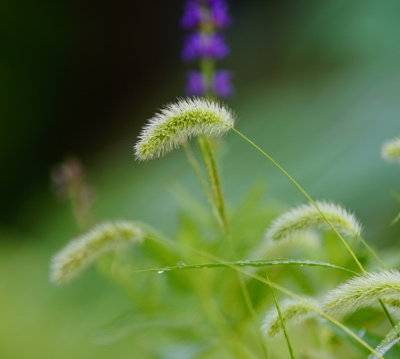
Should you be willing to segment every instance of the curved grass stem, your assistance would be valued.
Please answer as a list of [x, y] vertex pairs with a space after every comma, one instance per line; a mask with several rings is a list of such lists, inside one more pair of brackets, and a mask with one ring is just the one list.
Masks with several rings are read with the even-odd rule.
[[202, 170], [201, 166], [199, 162], [196, 158], [189, 144], [187, 142], [183, 144], [184, 151], [187, 159], [194, 172], [200, 183], [203, 190], [206, 195], [209, 202], [212, 206], [212, 199], [208, 189], [207, 181]]
[[241, 132], [235, 128], [231, 129], [240, 137], [248, 143], [270, 161], [280, 172], [284, 174], [287, 178], [299, 191], [314, 207], [319, 213], [324, 220], [332, 230], [338, 237], [342, 242], [346, 249], [352, 257], [361, 272], [366, 272], [363, 266], [348, 243], [335, 227], [328, 219], [325, 215], [320, 209], [316, 202], [308, 193], [300, 183], [284, 169], [282, 165], [253, 141]]
[[[282, 312], [278, 301], [276, 297], [275, 292], [273, 287], [269, 286], [271, 293], [274, 305], [277, 311], [279, 319], [280, 320], [285, 339], [288, 348], [289, 354], [291, 359], [295, 359], [294, 351], [292, 346], [290, 340], [286, 326], [285, 320], [282, 314]], [[268, 275], [265, 276], [270, 283]]]
[[373, 248], [368, 244], [364, 238], [360, 236], [359, 239], [361, 243], [362, 243], [369, 253], [379, 264], [382, 268], [383, 269], [387, 269], [386, 265]]
[[344, 267], [339, 266], [326, 262], [305, 260], [293, 259], [276, 259], [274, 260], [266, 260], [244, 261], [221, 261], [197, 264], [186, 264], [182, 263], [177, 265], [164, 267], [158, 267], [134, 270], [133, 273], [150, 272], [155, 272], [162, 273], [179, 270], [187, 270], [206, 269], [219, 268], [244, 267], [259, 267], [282, 266], [298, 266], [302, 267], [306, 266], [313, 267], [318, 267], [332, 269], [343, 271], [352, 274], [357, 274], [357, 273]]
[[[324, 220], [341, 241], [348, 252], [351, 256], [361, 272], [366, 273], [365, 269], [350, 246], [344, 238], [336, 228], [320, 209], [316, 202], [311, 196], [297, 180], [287, 172], [285, 168], [269, 154], [248, 137], [244, 134], [235, 128], [231, 129], [241, 138], [248, 143], [271, 162], [275, 166], [299, 191], [315, 208], [319, 213]], [[379, 301], [385, 315], [391, 324], [392, 326], [394, 322], [389, 313], [383, 302]], [[372, 249], [369, 245], [367, 248]], [[366, 245], [365, 241], [362, 242]]]

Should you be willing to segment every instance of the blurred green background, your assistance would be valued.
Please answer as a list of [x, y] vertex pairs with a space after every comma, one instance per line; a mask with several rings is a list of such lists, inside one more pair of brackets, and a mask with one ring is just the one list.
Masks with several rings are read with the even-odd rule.
[[[49, 1], [33, 2], [22, 0], [18, 2], [6, 1], [1, 4], [0, 109], [0, 142], [1, 198], [4, 205], [0, 209], [0, 358], [135, 358], [153, 344], [146, 341], [146, 328], [125, 332], [109, 343], [98, 340], [97, 334], [112, 319], [127, 311], [131, 304], [121, 291], [94, 274], [65, 288], [54, 288], [48, 282], [48, 266], [51, 255], [79, 231], [67, 204], [58, 202], [51, 190], [49, 175], [54, 166], [68, 156], [77, 156], [84, 164], [88, 181], [96, 193], [94, 208], [96, 219], [124, 218], [144, 221], [174, 236], [188, 202], [206, 203], [182, 153], [171, 154], [163, 160], [140, 164], [134, 161], [132, 146], [142, 123], [160, 106], [182, 95], [186, 68], [180, 63], [179, 52], [183, 35], [177, 24], [184, 3], [180, 1]], [[237, 114], [237, 126], [278, 158], [316, 198], [337, 201], [354, 210], [364, 225], [366, 239], [384, 251], [393, 248], [398, 255], [399, 226], [388, 226], [400, 208], [394, 194], [400, 191], [400, 167], [383, 162], [379, 156], [382, 142], [400, 134], [400, 44], [400, 2], [396, 0], [256, 1], [232, 1], [233, 26], [226, 33], [233, 52], [223, 65], [234, 73], [235, 94], [228, 102]], [[304, 201], [281, 175], [238, 138], [230, 133], [220, 145], [220, 163], [228, 205], [233, 209], [256, 186], [266, 187], [263, 204], [280, 209]], [[191, 357], [183, 347], [181, 355], [175, 347], [159, 356], [164, 358]]]

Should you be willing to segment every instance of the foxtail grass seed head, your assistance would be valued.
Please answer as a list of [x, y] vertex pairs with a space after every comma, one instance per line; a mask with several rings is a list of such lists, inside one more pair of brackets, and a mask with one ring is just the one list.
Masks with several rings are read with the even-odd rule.
[[373, 306], [378, 299], [382, 299], [385, 303], [385, 298], [399, 297], [400, 293], [400, 272], [396, 270], [391, 270], [366, 274], [353, 278], [327, 293], [323, 301], [323, 308], [326, 312], [341, 316], [350, 314], [363, 307]]
[[[357, 237], [361, 235], [361, 226], [353, 214], [349, 213], [347, 210], [336, 204], [321, 201], [316, 203], [319, 210], [312, 204], [302, 205], [290, 210], [279, 217], [274, 221], [265, 234], [266, 240], [280, 240], [289, 239], [305, 231], [316, 228], [329, 229], [330, 227], [326, 221], [325, 218], [343, 235], [351, 237]], [[321, 216], [320, 210], [325, 217]]]
[[382, 147], [381, 153], [383, 158], [388, 161], [393, 162], [400, 162], [400, 137], [399, 137], [392, 140], [386, 142]]
[[233, 115], [230, 110], [218, 103], [213, 101], [197, 98], [187, 98], [167, 106], [149, 120], [139, 136], [139, 140], [135, 146], [136, 157], [140, 160], [148, 160], [160, 157], [181, 145], [191, 137], [202, 135], [212, 137], [222, 135], [234, 126], [234, 120]]
[[144, 232], [138, 224], [126, 221], [117, 221], [98, 225], [88, 232], [74, 239], [70, 242], [59, 252], [52, 259], [50, 271], [50, 282], [61, 285], [73, 279], [105, 253], [112, 251], [124, 245], [132, 243], [141, 242], [144, 238]]
[[[320, 309], [320, 305], [315, 299], [307, 297], [298, 300], [288, 299], [282, 302], [280, 306], [282, 317], [285, 323], [292, 322], [299, 323], [311, 317], [317, 313]], [[272, 308], [266, 315], [262, 327], [262, 332], [272, 337], [279, 333], [283, 329], [281, 319], [278, 314], [276, 308]]]

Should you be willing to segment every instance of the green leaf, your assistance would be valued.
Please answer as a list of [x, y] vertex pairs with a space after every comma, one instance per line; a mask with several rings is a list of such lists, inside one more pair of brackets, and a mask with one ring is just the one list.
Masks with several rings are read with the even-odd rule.
[[334, 269], [344, 271], [353, 274], [357, 274], [357, 273], [349, 269], [326, 262], [308, 260], [294, 259], [276, 259], [274, 260], [256, 260], [252, 261], [248, 260], [237, 261], [215, 262], [196, 264], [191, 264], [179, 263], [176, 265], [164, 267], [150, 268], [141, 269], [133, 271], [133, 273], [146, 272], [155, 272], [162, 273], [177, 270], [189, 270], [198, 269], [236, 267], [266, 267], [279, 265], [296, 266], [320, 267]]

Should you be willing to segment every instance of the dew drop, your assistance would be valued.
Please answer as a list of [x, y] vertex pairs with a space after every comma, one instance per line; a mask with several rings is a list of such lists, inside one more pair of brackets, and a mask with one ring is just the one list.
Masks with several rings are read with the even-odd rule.
[[178, 267], [181, 268], [185, 266], [186, 265], [185, 262], [181, 261], [180, 260], [177, 264]]
[[158, 274], [162, 274], [166, 271], [162, 270], [158, 270], [157, 272]]

